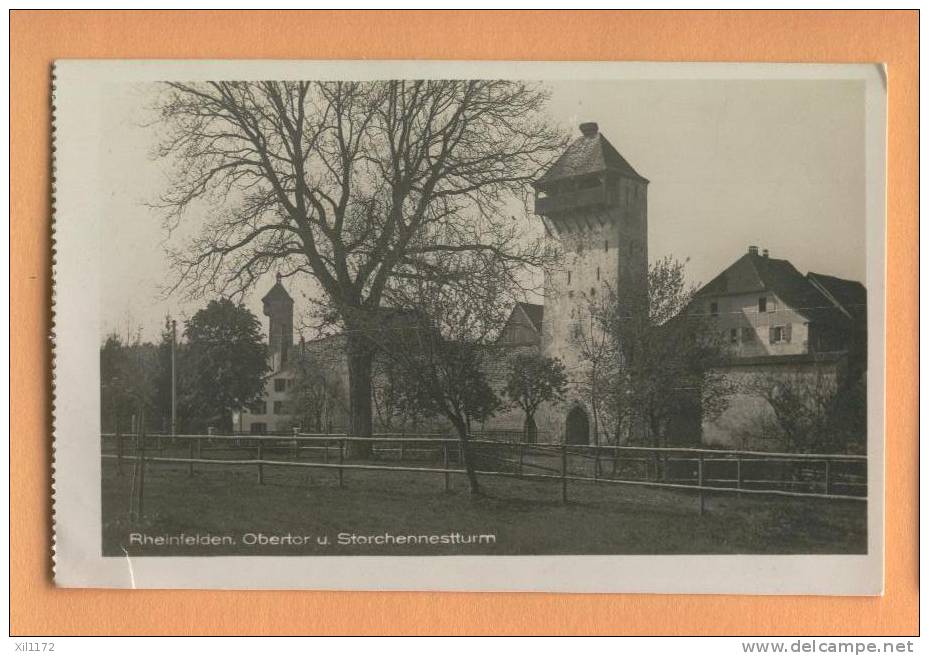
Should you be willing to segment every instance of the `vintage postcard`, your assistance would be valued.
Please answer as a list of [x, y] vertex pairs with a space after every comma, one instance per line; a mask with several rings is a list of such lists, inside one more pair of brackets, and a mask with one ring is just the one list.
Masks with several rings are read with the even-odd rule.
[[876, 595], [883, 587], [884, 303], [886, 75], [880, 65], [445, 62], [65, 61], [54, 70], [54, 558], [56, 583], [67, 587], [240, 588]]

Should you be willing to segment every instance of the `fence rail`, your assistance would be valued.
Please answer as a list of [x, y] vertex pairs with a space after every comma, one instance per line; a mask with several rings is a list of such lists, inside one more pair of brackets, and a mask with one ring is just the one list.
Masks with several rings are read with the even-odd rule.
[[[601, 445], [537, 444], [471, 438], [467, 447], [478, 475], [560, 483], [562, 500], [568, 501], [568, 483], [646, 487], [690, 492], [698, 494], [700, 513], [704, 511], [706, 493], [861, 501], [867, 501], [867, 456], [844, 454], [783, 453], [680, 447], [656, 447]], [[394, 471], [443, 476], [445, 490], [451, 489], [451, 477], [466, 475], [461, 440], [439, 433], [417, 435], [385, 433], [359, 438], [342, 434], [295, 434], [289, 435], [170, 434], [142, 435], [103, 434], [102, 459], [115, 462], [117, 474], [122, 475], [125, 463], [132, 463], [138, 482], [138, 514], [143, 510], [145, 467], [150, 464], [185, 464], [190, 477], [197, 467], [255, 467], [258, 484], [265, 484], [265, 468], [293, 467], [337, 471], [339, 486], [344, 487], [345, 471]], [[350, 445], [368, 443], [372, 448], [365, 458], [373, 462], [347, 461]], [[246, 452], [252, 457], [204, 457], [204, 453], [231, 452]], [[395, 462], [389, 464], [378, 462], [388, 453]], [[270, 452], [287, 454], [290, 459], [282, 459], [280, 455], [268, 457]], [[126, 453], [127, 441], [133, 452]], [[420, 464], [403, 464], [412, 460]]]

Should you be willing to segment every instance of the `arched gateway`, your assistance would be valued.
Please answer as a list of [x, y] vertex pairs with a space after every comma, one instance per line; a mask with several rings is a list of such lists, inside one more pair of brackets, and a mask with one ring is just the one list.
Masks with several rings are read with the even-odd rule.
[[587, 414], [583, 407], [579, 405], [575, 405], [569, 412], [566, 419], [565, 430], [565, 441], [569, 444], [581, 444], [585, 445], [589, 444], [589, 422]]

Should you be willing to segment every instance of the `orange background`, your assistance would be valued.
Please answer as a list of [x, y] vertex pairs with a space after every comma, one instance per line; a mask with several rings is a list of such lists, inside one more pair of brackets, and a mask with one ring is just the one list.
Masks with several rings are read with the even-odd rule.
[[[14, 11], [11, 18], [11, 474], [11, 631], [14, 635], [111, 634], [553, 634], [915, 634], [918, 630], [917, 275], [918, 263], [918, 13], [914, 11], [733, 12], [363, 12], [118, 12]], [[502, 59], [517, 60], [635, 60], [817, 62], [886, 62], [889, 73], [888, 271], [887, 282], [887, 335], [886, 592], [883, 598], [429, 593], [260, 592], [56, 590], [51, 583], [49, 473], [51, 444], [49, 364], [50, 234], [50, 66], [55, 58]]]

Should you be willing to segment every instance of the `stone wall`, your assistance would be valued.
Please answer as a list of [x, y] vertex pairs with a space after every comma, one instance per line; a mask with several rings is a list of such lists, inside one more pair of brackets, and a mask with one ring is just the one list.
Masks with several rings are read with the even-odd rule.
[[787, 448], [773, 410], [757, 389], [760, 384], [774, 384], [779, 383], [803, 390], [808, 394], [834, 388], [845, 362], [844, 358], [835, 356], [823, 357], [808, 356], [791, 358], [783, 357], [740, 361], [729, 366], [720, 367], [715, 370], [725, 375], [736, 390], [729, 400], [729, 407], [718, 417], [710, 419], [705, 418], [702, 425], [703, 441], [704, 445], [738, 449], [777, 451]]

